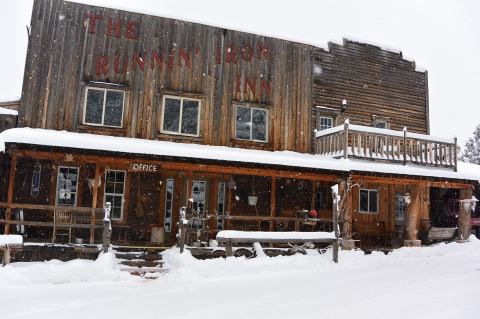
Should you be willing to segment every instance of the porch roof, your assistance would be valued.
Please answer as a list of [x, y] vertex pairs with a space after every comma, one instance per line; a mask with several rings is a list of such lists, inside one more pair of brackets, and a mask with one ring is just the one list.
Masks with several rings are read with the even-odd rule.
[[0, 133], [0, 152], [5, 152], [7, 143], [11, 143], [91, 150], [124, 153], [210, 160], [283, 166], [307, 169], [331, 170], [341, 172], [363, 172], [409, 176], [426, 177], [475, 181], [480, 181], [480, 165], [459, 162], [457, 173], [447, 168], [420, 166], [409, 164], [405, 165], [352, 159], [336, 159], [326, 156], [300, 153], [289, 151], [268, 151], [185, 143], [110, 136], [41, 129], [23, 128], [13, 128]]

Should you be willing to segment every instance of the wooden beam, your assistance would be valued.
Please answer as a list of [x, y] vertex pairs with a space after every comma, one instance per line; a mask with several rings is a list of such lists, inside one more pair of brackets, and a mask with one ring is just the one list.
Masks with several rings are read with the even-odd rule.
[[[99, 182], [100, 174], [100, 167], [98, 163], [96, 165], [93, 189], [92, 208], [96, 208], [97, 207], [98, 193]], [[92, 227], [90, 230], [90, 244], [94, 244], [95, 231]], [[92, 209], [91, 223], [93, 226], [96, 222], [95, 211], [93, 210]]]
[[354, 180], [366, 182], [371, 183], [377, 183], [397, 185], [409, 185], [424, 186], [444, 188], [466, 189], [471, 188], [472, 184], [468, 183], [464, 183], [444, 181], [434, 181], [414, 179], [403, 178], [389, 177], [367, 176], [365, 175], [355, 174], [351, 176]]
[[60, 206], [55, 206], [35, 204], [8, 203], [0, 202], [0, 207], [9, 208], [18, 208], [36, 210], [54, 211], [53, 210], [60, 212], [83, 213], [89, 213], [93, 210], [97, 213], [103, 213], [103, 209], [101, 208], [82, 207]]
[[38, 227], [67, 227], [78, 228], [87, 229], [92, 228], [97, 229], [101, 229], [104, 227], [101, 225], [82, 224], [74, 223], [63, 223], [47, 222], [25, 221], [20, 221], [10, 220], [0, 219], [0, 224], [11, 225], [22, 225]]
[[[10, 206], [12, 202], [13, 198], [14, 190], [14, 186], [16, 167], [17, 159], [16, 155], [12, 155], [10, 166], [9, 179], [7, 198], [7, 202], [9, 205], [6, 209], [6, 220], [10, 220], [11, 218], [11, 211], [12, 207]], [[10, 233], [10, 228], [8, 224], [4, 224], [4, 234], [7, 235]]]

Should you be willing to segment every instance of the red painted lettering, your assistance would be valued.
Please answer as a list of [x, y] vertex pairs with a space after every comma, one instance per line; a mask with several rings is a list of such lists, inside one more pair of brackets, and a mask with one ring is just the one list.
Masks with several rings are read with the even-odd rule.
[[133, 63], [132, 68], [135, 68], [137, 64], [139, 65], [141, 70], [144, 71], [144, 67], [145, 63], [144, 59], [136, 53], [133, 56]]
[[235, 49], [233, 45], [228, 45], [226, 51], [226, 62], [228, 63], [232, 63], [236, 64], [237, 62], [236, 53]]
[[88, 20], [88, 27], [89, 33], [94, 34], [96, 29], [96, 25], [98, 20], [102, 20], [102, 16], [101, 15], [97, 15], [88, 13], [87, 12], [86, 17]]
[[115, 37], [120, 38], [121, 36], [121, 24], [122, 24], [120, 19], [117, 19], [115, 20], [110, 17], [108, 19], [106, 35], [109, 36], [110, 36], [114, 35]]
[[247, 44], [241, 50], [241, 55], [244, 61], [246, 61], [252, 63], [254, 54], [254, 50], [253, 47]]
[[191, 67], [191, 57], [189, 53], [185, 51], [185, 49], [184, 48], [180, 48], [179, 53], [180, 57], [178, 63], [179, 66], [183, 65], [182, 64], [181, 62], [183, 58], [184, 63], [187, 67]]
[[156, 61], [158, 64], [161, 72], [163, 69], [165, 58], [164, 52], [165, 51], [161, 50], [160, 55], [160, 57], [156, 51], [152, 51], [151, 58], [150, 67], [153, 71]]
[[122, 70], [119, 70], [120, 64], [120, 57], [119, 55], [115, 55], [114, 64], [114, 70], [116, 74], [126, 74], [129, 62], [128, 56], [127, 55], [124, 59], [124, 62], [122, 68]]
[[129, 39], [133, 39], [135, 40], [139, 38], [137, 31], [138, 23], [133, 21], [127, 21], [127, 24], [125, 34], [125, 38]]
[[168, 69], [172, 69], [174, 65], [175, 48], [171, 48], [173, 49], [170, 49], [168, 57], [168, 61], [167, 66]]
[[107, 76], [108, 74], [108, 57], [106, 56], [98, 56], [96, 60], [96, 75], [99, 76], [103, 75]]
[[254, 78], [250, 79], [245, 79], [244, 88], [244, 93], [248, 93], [248, 89], [250, 89], [250, 90], [253, 94], [254, 100], [256, 97], [256, 79], [252, 79]]
[[258, 58], [260, 59], [265, 58], [265, 59], [269, 58], [269, 51], [267, 47], [264, 43], [258, 43]]

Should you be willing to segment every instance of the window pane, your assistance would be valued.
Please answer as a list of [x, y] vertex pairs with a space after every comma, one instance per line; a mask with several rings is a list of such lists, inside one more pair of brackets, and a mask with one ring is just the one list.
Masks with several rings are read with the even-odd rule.
[[106, 98], [105, 108], [104, 125], [115, 126], [121, 127], [122, 125], [123, 102], [124, 96], [124, 92], [112, 91], [107, 91]]
[[189, 100], [185, 99], [183, 100], [182, 119], [182, 124], [181, 133], [187, 134], [198, 135], [198, 116], [199, 102], [194, 100]]
[[368, 190], [360, 190], [360, 211], [368, 212]]
[[57, 196], [57, 204], [61, 206], [75, 206], [76, 202], [77, 183], [78, 175], [78, 168], [72, 168], [60, 167], [58, 170]]
[[386, 129], [387, 127], [387, 122], [383, 121], [375, 121], [374, 126], [374, 127], [379, 128]]
[[236, 117], [236, 138], [241, 139], [250, 139], [251, 114], [251, 112], [250, 108], [240, 107], [237, 106]]
[[88, 89], [87, 94], [87, 99], [85, 111], [85, 123], [102, 124], [103, 103], [104, 101], [104, 91], [102, 90]]
[[369, 212], [374, 213], [378, 212], [378, 200], [377, 202], [378, 196], [378, 192], [376, 191], [370, 191], [369, 194]]
[[332, 127], [333, 125], [333, 118], [329, 117], [320, 117], [320, 125], [319, 129], [322, 130], [324, 130]]
[[165, 98], [164, 112], [163, 117], [163, 130], [171, 132], [178, 132], [179, 130], [180, 107], [181, 100], [177, 99]]
[[252, 140], [266, 141], [266, 119], [267, 113], [265, 110], [253, 109], [252, 112]]

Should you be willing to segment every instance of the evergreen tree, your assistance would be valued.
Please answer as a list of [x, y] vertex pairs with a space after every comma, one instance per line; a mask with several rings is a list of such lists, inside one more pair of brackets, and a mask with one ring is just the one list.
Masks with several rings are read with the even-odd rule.
[[463, 161], [472, 163], [480, 165], [480, 125], [479, 123], [473, 133], [473, 137], [470, 137], [467, 142], [462, 153], [461, 158]]

